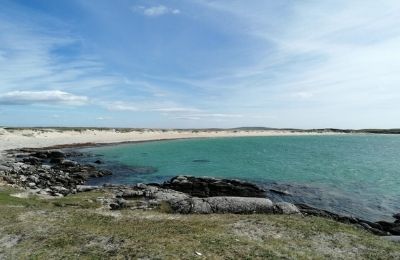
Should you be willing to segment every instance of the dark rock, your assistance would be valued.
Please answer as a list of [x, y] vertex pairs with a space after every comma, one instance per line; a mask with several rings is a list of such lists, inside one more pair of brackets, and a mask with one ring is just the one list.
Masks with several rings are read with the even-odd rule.
[[383, 231], [379, 229], [371, 227], [371, 226], [364, 222], [359, 222], [360, 226], [374, 234], [380, 236], [385, 236], [389, 235], [388, 232]]
[[33, 165], [39, 165], [41, 164], [41, 160], [35, 157], [26, 157], [28, 158], [23, 158], [22, 162], [23, 161], [25, 163]]
[[53, 151], [49, 151], [48, 156], [48, 158], [64, 158], [66, 157], [65, 153], [62, 152], [58, 150], [51, 150]]
[[394, 218], [398, 220], [400, 220], [400, 213], [396, 213], [398, 214], [394, 214], [393, 217]]
[[326, 210], [318, 209], [310, 206], [306, 204], [295, 204], [299, 209], [302, 214], [309, 215], [317, 216], [321, 217], [328, 218], [344, 223], [355, 224], [359, 222], [359, 219], [349, 216], [345, 216], [330, 212]]
[[288, 191], [284, 191], [273, 189], [269, 189], [269, 191], [270, 191], [277, 194], [287, 196], [291, 195]]
[[168, 181], [163, 183], [160, 187], [174, 190], [178, 191], [197, 197], [206, 198], [204, 197], [227, 196], [250, 197], [256, 197], [261, 198], [265, 197], [265, 191], [254, 184], [246, 182], [235, 180], [220, 179], [210, 178], [204, 178], [188, 176], [177, 176]]
[[98, 164], [102, 164], [102, 161], [101, 160], [97, 160], [93, 163]]
[[127, 201], [123, 199], [119, 198], [115, 200], [109, 204], [111, 210], [117, 210], [122, 209], [127, 207]]
[[37, 158], [43, 159], [47, 159], [48, 157], [49, 152], [47, 151], [38, 151], [31, 154], [31, 155]]
[[72, 167], [77, 166], [78, 163], [74, 161], [68, 160], [62, 160], [61, 163], [62, 166], [67, 167]]
[[1, 176], [2, 179], [6, 182], [10, 184], [15, 184], [16, 182], [16, 180], [10, 176]]
[[364, 220], [361, 220], [358, 222], [363, 223], [364, 223], [371, 227], [375, 229], [382, 230], [383, 230], [381, 225], [380, 225], [377, 223], [372, 222]]
[[398, 225], [394, 227], [389, 230], [390, 233], [394, 235], [400, 235], [400, 225]]
[[207, 163], [211, 161], [204, 159], [195, 159], [197, 160], [193, 160], [192, 162], [201, 163]]
[[397, 226], [397, 224], [385, 221], [379, 221], [375, 223], [379, 224], [381, 226], [383, 230], [387, 231], [391, 232], [389, 231]]
[[112, 210], [116, 210], [120, 209], [120, 207], [118, 203], [114, 202], [113, 202], [109, 204], [110, 209]]
[[64, 159], [65, 158], [51, 158], [50, 161], [50, 163], [55, 164], [61, 164]]

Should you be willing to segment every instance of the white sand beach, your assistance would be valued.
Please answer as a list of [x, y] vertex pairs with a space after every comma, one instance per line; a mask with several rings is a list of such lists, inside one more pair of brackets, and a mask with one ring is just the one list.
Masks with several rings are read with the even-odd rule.
[[297, 135], [315, 135], [338, 134], [326, 132], [322, 133], [312, 132], [305, 132], [286, 130], [233, 130], [229, 129], [225, 130], [185, 130], [151, 129], [128, 130], [124, 129], [54, 129], [50, 128], [30, 129], [12, 129], [0, 128], [0, 151], [19, 148], [33, 148], [46, 147], [60, 145], [74, 144], [95, 143], [111, 143], [158, 140], [188, 138], [201, 138], [255, 136], [274, 136]]

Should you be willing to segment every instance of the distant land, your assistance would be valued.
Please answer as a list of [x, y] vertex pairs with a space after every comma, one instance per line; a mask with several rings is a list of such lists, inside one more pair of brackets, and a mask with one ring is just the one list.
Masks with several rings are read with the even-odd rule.
[[378, 128], [370, 129], [350, 129], [328, 128], [303, 129], [295, 128], [284, 128], [262, 127], [255, 126], [247, 127], [225, 128], [142, 128], [120, 127], [58, 127], [54, 126], [44, 127], [14, 127], [0, 126], [2, 128], [9, 131], [18, 130], [28, 130], [26, 129], [36, 130], [53, 129], [61, 131], [71, 131], [94, 130], [115, 130], [119, 132], [140, 131], [150, 130], [165, 131], [229, 131], [282, 131], [289, 132], [291, 131], [299, 133], [299, 132], [308, 133], [352, 133], [356, 134], [358, 133], [381, 134], [400, 134], [400, 128], [382, 129]]

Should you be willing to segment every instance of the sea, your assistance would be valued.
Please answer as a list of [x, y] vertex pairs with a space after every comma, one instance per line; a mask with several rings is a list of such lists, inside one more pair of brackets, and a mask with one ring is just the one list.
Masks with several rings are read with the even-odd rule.
[[354, 216], [373, 221], [382, 220], [392, 220], [392, 214], [400, 212], [400, 135], [342, 135], [247, 137], [208, 138], [156, 141], [100, 146], [80, 149], [87, 155], [84, 160], [89, 163], [99, 160], [103, 163], [98, 166], [114, 171], [113, 175], [89, 180], [87, 184], [98, 185], [108, 183], [117, 184], [160, 183], [178, 175], [204, 176], [231, 179], [238, 179], [255, 183], [267, 190], [266, 196], [275, 201], [286, 201], [296, 203], [303, 203], [336, 213]]

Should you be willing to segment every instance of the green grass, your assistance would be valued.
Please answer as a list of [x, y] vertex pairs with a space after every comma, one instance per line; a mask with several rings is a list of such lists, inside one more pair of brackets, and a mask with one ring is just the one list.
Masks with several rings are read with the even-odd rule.
[[198, 258], [223, 259], [322, 259], [326, 258], [359, 259], [391, 259], [400, 258], [400, 245], [382, 239], [353, 226], [315, 217], [272, 215], [184, 215], [170, 214], [155, 210], [151, 211], [133, 210], [111, 211], [98, 208], [102, 206], [95, 199], [108, 195], [99, 191], [76, 194], [59, 199], [16, 198], [9, 195], [18, 191], [0, 187], [0, 242], [0, 258], [31, 259], [50, 259], [54, 258], [77, 259], [95, 259], [104, 258], [125, 259], [125, 257], [159, 259], [194, 259]]

